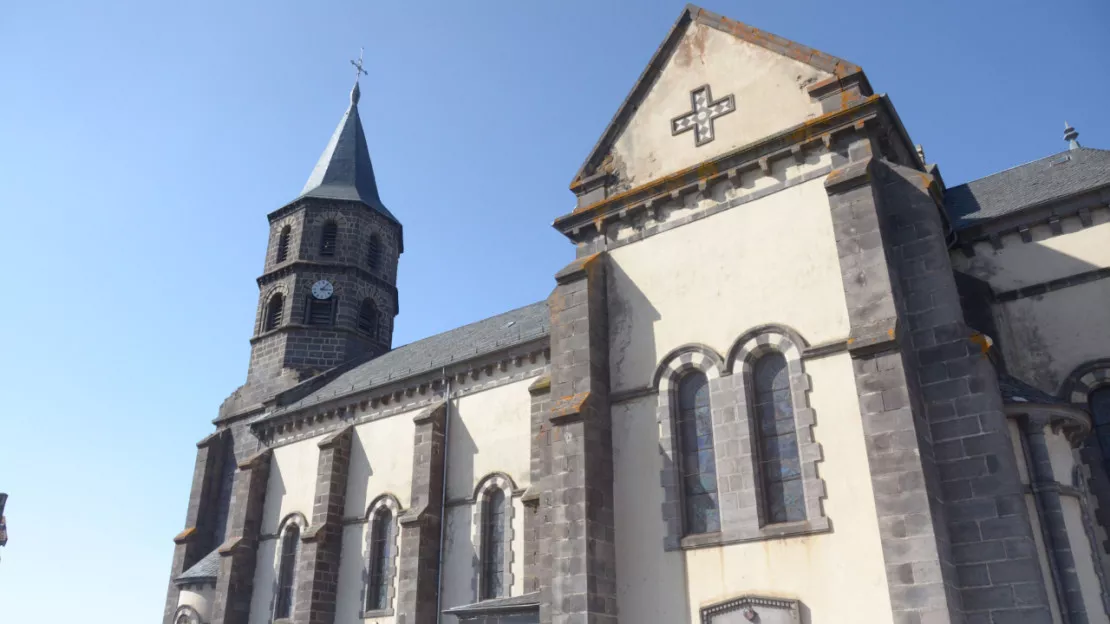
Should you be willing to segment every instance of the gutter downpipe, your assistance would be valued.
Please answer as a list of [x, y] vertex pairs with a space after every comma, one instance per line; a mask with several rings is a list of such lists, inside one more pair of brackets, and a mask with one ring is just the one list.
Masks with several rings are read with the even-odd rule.
[[436, 624], [442, 623], [442, 599], [445, 537], [447, 521], [446, 503], [448, 491], [449, 439], [451, 416], [450, 408], [451, 394], [451, 379], [445, 375], [445, 368], [440, 370], [445, 384], [445, 393], [444, 410], [445, 416], [444, 439], [444, 460], [442, 483], [442, 491], [440, 511], [440, 530], [438, 552], [436, 608]]

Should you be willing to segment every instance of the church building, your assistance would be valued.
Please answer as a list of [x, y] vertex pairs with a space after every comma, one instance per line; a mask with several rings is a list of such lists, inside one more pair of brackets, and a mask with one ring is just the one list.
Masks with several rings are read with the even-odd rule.
[[553, 221], [572, 247], [574, 260], [555, 272], [548, 299], [402, 346], [392, 344], [404, 218], [413, 208], [382, 203], [359, 113], [359, 86], [300, 196], [269, 214], [269, 234], [246, 381], [220, 407], [212, 434], [199, 441], [184, 526], [175, 541], [163, 624], [968, 624], [1009, 623], [1110, 624], [1110, 479], [1110, 236], [1110, 151], [1081, 147], [1072, 127], [1060, 153], [951, 188], [912, 140], [887, 96], [875, 92], [860, 66], [694, 6], [687, 5], [572, 180], [577, 207]]

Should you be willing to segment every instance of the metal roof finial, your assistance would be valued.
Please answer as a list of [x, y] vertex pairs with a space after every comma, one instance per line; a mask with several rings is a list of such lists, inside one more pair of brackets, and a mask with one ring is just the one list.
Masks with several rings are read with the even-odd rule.
[[369, 75], [363, 68], [363, 55], [364, 49], [360, 47], [360, 55], [357, 61], [353, 60], [349, 61], [356, 69], [355, 84], [351, 92], [351, 101], [352, 105], [356, 105], [358, 103], [360, 94], [359, 83], [359, 79], [360, 75]]
[[1069, 150], [1075, 150], [1081, 147], [1077, 140], [1079, 133], [1069, 123], [1065, 121], [1065, 127], [1064, 140], [1069, 142]]

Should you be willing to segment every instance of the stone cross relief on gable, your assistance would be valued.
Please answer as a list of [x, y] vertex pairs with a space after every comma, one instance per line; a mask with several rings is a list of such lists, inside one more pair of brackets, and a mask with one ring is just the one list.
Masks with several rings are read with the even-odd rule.
[[734, 95], [730, 94], [713, 102], [710, 86], [706, 84], [691, 91], [692, 110], [676, 117], [671, 120], [672, 136], [676, 136], [692, 129], [695, 137], [695, 146], [699, 147], [710, 142], [714, 139], [714, 120], [735, 110], [735, 102]]

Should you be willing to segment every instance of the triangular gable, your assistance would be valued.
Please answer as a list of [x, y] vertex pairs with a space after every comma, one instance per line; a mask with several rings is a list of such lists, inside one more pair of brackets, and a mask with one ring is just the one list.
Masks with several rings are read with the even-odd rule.
[[[800, 44], [688, 4], [682, 12], [656, 52], [577, 173], [571, 185], [572, 189], [594, 176], [653, 88], [683, 42], [692, 24], [706, 26], [767, 51], [813, 68], [815, 74], [824, 79], [841, 78], [862, 72], [859, 66]], [[712, 102], [719, 102], [715, 112], [734, 113], [729, 108], [728, 93], [722, 93], [718, 85], [710, 85]], [[674, 133], [691, 129], [682, 127], [682, 121], [676, 117], [671, 120]], [[690, 91], [688, 97], [692, 101], [701, 94]], [[703, 140], [694, 136], [688, 136], [691, 142]], [[688, 85], [692, 89], [702, 85]], [[674, 110], [675, 115], [684, 110]]]

